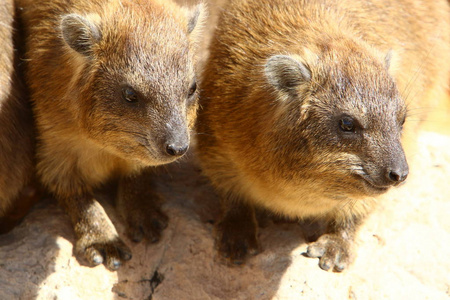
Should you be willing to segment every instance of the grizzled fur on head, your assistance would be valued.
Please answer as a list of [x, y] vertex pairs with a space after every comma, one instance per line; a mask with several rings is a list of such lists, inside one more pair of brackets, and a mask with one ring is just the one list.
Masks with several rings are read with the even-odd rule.
[[[324, 193], [326, 197], [338, 199], [347, 195], [372, 195], [385, 191], [389, 186], [398, 184], [404, 180], [408, 173], [408, 168], [400, 140], [401, 130], [406, 117], [406, 105], [399, 95], [393, 79], [388, 73], [388, 62], [377, 58], [373, 51], [347, 41], [342, 43], [336, 42], [321, 49], [307, 50], [298, 55], [275, 55], [268, 59], [264, 70], [268, 83], [272, 85], [272, 91], [263, 91], [271, 93], [279, 106], [271, 125], [273, 129], [267, 133], [267, 140], [274, 145], [284, 145], [274, 151], [274, 159], [284, 157], [280, 162], [283, 174], [289, 174], [289, 185], [297, 185], [295, 178], [304, 177], [305, 173], [315, 177], [317, 182], [324, 178], [323, 185], [327, 187]], [[290, 127], [290, 133], [285, 132]]]
[[122, 2], [118, 5], [110, 5], [102, 13], [89, 15], [71, 14], [65, 15], [61, 21], [61, 31], [67, 53], [72, 53], [74, 64], [78, 65], [78, 76], [72, 78], [71, 89], [79, 91], [81, 103], [71, 103], [80, 116], [79, 124], [86, 132], [89, 137], [120, 157], [139, 161], [146, 165], [155, 165], [173, 160], [177, 155], [167, 155], [167, 147], [172, 147], [177, 151], [185, 151], [189, 143], [189, 129], [192, 125], [197, 107], [193, 51], [204, 13], [202, 4], [189, 11], [185, 11], [185, 17], [170, 11], [171, 5], [159, 6], [144, 1]]
[[[296, 54], [273, 55], [267, 58], [264, 66], [256, 71], [260, 73], [261, 81], [256, 84], [259, 88], [252, 91], [251, 98], [257, 103], [268, 102], [272, 104], [265, 106], [264, 120], [250, 121], [246, 126], [259, 128], [255, 141], [242, 155], [251, 161], [251, 168], [246, 171], [255, 187], [245, 187], [254, 199], [266, 199], [259, 187], [269, 186], [278, 202], [261, 203], [275, 211], [294, 216], [325, 213], [331, 208], [364, 196], [373, 196], [386, 191], [390, 186], [399, 184], [405, 180], [408, 174], [408, 166], [400, 140], [402, 127], [406, 117], [406, 107], [398, 92], [384, 59], [369, 48], [346, 41], [336, 42], [330, 47], [306, 49]], [[365, 202], [358, 202], [353, 205], [353, 214], [366, 213]], [[308, 207], [308, 202], [317, 198], [328, 205]]]

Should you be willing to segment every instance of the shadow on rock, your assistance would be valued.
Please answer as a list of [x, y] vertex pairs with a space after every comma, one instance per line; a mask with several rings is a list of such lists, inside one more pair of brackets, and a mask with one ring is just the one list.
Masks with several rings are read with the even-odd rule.
[[4, 235], [0, 236], [0, 271], [0, 299], [48, 299], [56, 297], [62, 291], [50, 290], [45, 291], [45, 282], [52, 274], [56, 274], [57, 270], [56, 264], [59, 264], [58, 268], [65, 268], [64, 262], [57, 259], [61, 256], [60, 249], [67, 249], [67, 240], [73, 240], [73, 234], [71, 228], [70, 223], [65, 221], [66, 217], [60, 208], [55, 205], [45, 201], [36, 206], [22, 223], [12, 231]]
[[[243, 266], [227, 266], [219, 259], [214, 246], [213, 227], [219, 216], [219, 202], [206, 178], [202, 177], [199, 167], [190, 159], [160, 169], [156, 178], [158, 192], [167, 200], [163, 208], [169, 217], [169, 225], [164, 231], [162, 238], [158, 243], [152, 244], [145, 242], [134, 244], [126, 239], [133, 252], [133, 259], [117, 271], [118, 281], [112, 290], [123, 299], [271, 299], [277, 291], [279, 283], [286, 269], [291, 265], [291, 252], [304, 242], [302, 229], [296, 224], [270, 222], [259, 231], [263, 252], [252, 258]], [[118, 224], [119, 232], [122, 225]]]

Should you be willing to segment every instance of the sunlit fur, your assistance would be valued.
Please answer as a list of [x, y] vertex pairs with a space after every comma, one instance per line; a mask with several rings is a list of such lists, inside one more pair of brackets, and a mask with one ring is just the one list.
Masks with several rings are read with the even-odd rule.
[[[75, 1], [69, 5], [67, 1], [52, 0], [40, 1], [38, 5], [33, 1], [17, 1], [23, 8], [22, 17], [26, 25], [28, 82], [31, 89], [39, 139], [38, 154], [38, 172], [44, 184], [57, 194], [76, 194], [87, 192], [113, 175], [133, 172], [144, 166], [168, 163], [176, 159], [165, 154], [165, 143], [175, 135], [188, 135], [188, 128], [192, 126], [196, 111], [196, 101], [187, 99], [189, 87], [194, 79], [194, 50], [200, 26], [196, 26], [193, 32], [188, 33], [188, 23], [191, 11], [180, 8], [170, 1], [127, 1], [123, 0]], [[99, 31], [100, 41], [87, 41], [88, 54], [78, 53], [65, 42], [61, 30], [62, 18], [69, 13], [79, 15]], [[128, 85], [139, 93], [140, 98], [137, 104], [126, 103], [121, 96], [121, 88]]]
[[[28, 101], [27, 95], [19, 69], [19, 52], [15, 50], [15, 42], [19, 41], [18, 27], [15, 18], [15, 8], [12, 0], [4, 0], [0, 6], [0, 119], [0, 217], [9, 212], [14, 202], [23, 201], [21, 194], [25, 187], [29, 186], [33, 178], [34, 139], [33, 124], [30, 105]], [[0, 227], [7, 226], [4, 224], [0, 224]], [[6, 228], [0, 228], [1, 231]]]
[[[388, 188], [379, 188], [383, 175], [380, 170], [404, 155], [400, 142], [403, 121], [409, 108], [427, 106], [433, 99], [432, 95], [445, 89], [449, 82], [450, 58], [450, 14], [447, 1], [406, 0], [394, 1], [386, 0], [352, 1], [234, 0], [224, 9], [210, 49], [211, 54], [202, 78], [201, 109], [198, 121], [198, 150], [204, 171], [222, 195], [234, 194], [251, 203], [265, 207], [276, 213], [296, 218], [311, 217], [322, 217], [329, 220], [343, 221], [366, 215], [373, 207], [375, 197]], [[269, 83], [264, 67], [273, 55], [287, 55], [307, 66], [311, 72], [311, 80], [301, 84], [291, 93], [281, 91]], [[358, 142], [346, 140], [338, 126], [339, 117], [344, 114], [353, 116], [365, 127]], [[407, 118], [406, 129], [410, 125]]]

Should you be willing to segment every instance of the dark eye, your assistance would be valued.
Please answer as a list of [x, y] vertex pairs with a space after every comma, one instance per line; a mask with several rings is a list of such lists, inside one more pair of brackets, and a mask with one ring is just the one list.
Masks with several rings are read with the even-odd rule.
[[345, 132], [354, 132], [355, 130], [355, 123], [353, 119], [354, 118], [348, 117], [343, 117], [339, 122], [340, 129]]
[[197, 86], [196, 81], [194, 80], [189, 89], [188, 93], [188, 97], [191, 97], [196, 92]]
[[133, 103], [138, 101], [138, 96], [135, 90], [134, 90], [130, 87], [124, 87], [122, 90], [122, 96], [124, 100], [128, 102]]
[[401, 128], [403, 128], [403, 124], [404, 126], [406, 120], [406, 116], [404, 118], [403, 116], [403, 120], [402, 118], [400, 125], [401, 125]]

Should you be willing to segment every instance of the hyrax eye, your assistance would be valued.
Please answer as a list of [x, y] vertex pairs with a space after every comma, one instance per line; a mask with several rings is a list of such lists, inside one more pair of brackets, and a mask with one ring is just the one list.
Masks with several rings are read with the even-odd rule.
[[343, 117], [343, 118], [339, 120], [339, 125], [341, 130], [345, 132], [354, 132], [355, 130], [355, 121], [350, 117]]
[[138, 96], [136, 92], [130, 87], [124, 87], [122, 90], [122, 96], [124, 100], [128, 102], [133, 103], [138, 101]]
[[403, 125], [404, 125], [406, 120], [406, 116], [402, 118], [400, 124], [400, 125], [403, 129]]
[[196, 81], [194, 80], [189, 89], [188, 93], [188, 97], [189, 97], [193, 96], [196, 91], [197, 87]]

